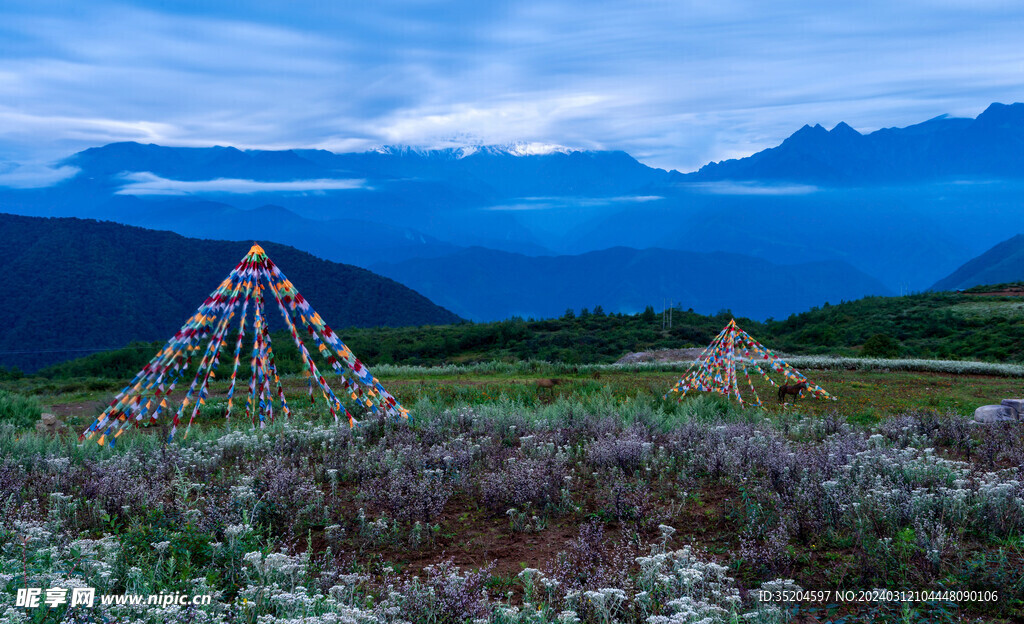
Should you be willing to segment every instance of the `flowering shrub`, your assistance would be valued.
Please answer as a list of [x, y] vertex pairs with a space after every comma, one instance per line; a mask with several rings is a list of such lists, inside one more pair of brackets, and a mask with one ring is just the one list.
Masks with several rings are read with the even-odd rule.
[[[209, 592], [213, 605], [152, 611], [124, 606], [98, 606], [87, 617], [115, 622], [440, 622], [444, 621], [626, 623], [785, 621], [790, 606], [758, 603], [751, 591], [762, 583], [824, 583], [828, 586], [998, 589], [1007, 600], [973, 607], [981, 614], [1012, 619], [1024, 595], [1024, 571], [1014, 550], [1024, 529], [1024, 431], [1019, 426], [974, 428], [961, 415], [912, 412], [889, 419], [872, 428], [850, 425], [835, 413], [811, 420], [789, 412], [777, 417], [701, 396], [668, 414], [637, 401], [624, 406], [598, 394], [585, 404], [564, 398], [539, 407], [507, 401], [432, 411], [430, 421], [401, 425], [373, 419], [355, 430], [293, 421], [254, 432], [202, 432], [180, 446], [164, 446], [156, 436], [124, 436], [116, 449], [84, 447], [0, 428], [0, 621], [72, 621], [86, 616], [63, 607], [34, 614], [11, 606], [18, 587], [94, 586], [99, 593]], [[713, 555], [687, 544], [696, 539], [713, 547]]]
[[633, 560], [637, 553], [634, 548], [625, 543], [609, 540], [601, 524], [592, 522], [582, 526], [577, 537], [569, 543], [567, 550], [559, 554], [552, 571], [552, 576], [563, 590], [579, 592], [624, 584]]
[[611, 435], [595, 441], [587, 448], [587, 458], [592, 465], [599, 468], [618, 467], [627, 475], [631, 475], [640, 468], [649, 455], [653, 447], [653, 443], [633, 434], [625, 437]]
[[504, 510], [511, 507], [520, 507], [529, 504], [539, 509], [557, 503], [561, 494], [561, 488], [566, 472], [564, 463], [555, 458], [540, 460], [525, 458], [509, 458], [496, 470], [485, 473], [478, 479], [482, 502], [494, 511]]
[[456, 624], [475, 618], [486, 619], [491, 610], [485, 586], [493, 566], [484, 566], [475, 572], [463, 573], [449, 561], [424, 567], [426, 578], [413, 577], [398, 584], [389, 586], [389, 599], [396, 604], [400, 615], [413, 621], [425, 621]]
[[392, 517], [404, 522], [419, 520], [428, 523], [439, 516], [452, 493], [452, 486], [444, 480], [444, 470], [428, 469], [418, 472], [401, 468], [395, 468], [384, 475], [363, 483], [359, 492], [367, 499], [376, 501], [388, 510]]

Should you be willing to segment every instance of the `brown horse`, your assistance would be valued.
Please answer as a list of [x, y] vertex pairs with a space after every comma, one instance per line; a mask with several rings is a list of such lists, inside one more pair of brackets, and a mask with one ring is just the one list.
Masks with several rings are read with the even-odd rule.
[[563, 383], [561, 379], [555, 378], [552, 379], [547, 378], [543, 379], [538, 379], [536, 383], [538, 395], [542, 389], [548, 389], [553, 395], [553, 388], [557, 385]]
[[806, 381], [791, 385], [787, 384], [780, 387], [778, 393], [779, 403], [785, 403], [785, 398], [787, 394], [794, 395], [794, 402], [799, 397], [800, 393], [808, 387], [808, 383]]

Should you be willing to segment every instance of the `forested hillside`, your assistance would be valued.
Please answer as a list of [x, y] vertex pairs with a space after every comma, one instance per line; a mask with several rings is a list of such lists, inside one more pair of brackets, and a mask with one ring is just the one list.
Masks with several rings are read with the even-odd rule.
[[[135, 340], [164, 340], [174, 333], [247, 252], [253, 241], [232, 242], [190, 239], [174, 234], [103, 222], [70, 218], [36, 218], [0, 214], [0, 271], [4, 276], [3, 300], [0, 306], [0, 365], [30, 370], [92, 350], [115, 349]], [[395, 326], [452, 323], [459, 318], [406, 287], [364, 269], [323, 260], [284, 245], [266, 244], [267, 253], [324, 317], [337, 327]]]
[[[1012, 362], [1024, 359], [1024, 297], [995, 297], [971, 293], [928, 293], [902, 297], [873, 297], [815, 309], [778, 321], [758, 322], [740, 317], [736, 322], [758, 340], [778, 351], [796, 354], [830, 354], [872, 357], [904, 357]], [[727, 310], [711, 317], [674, 309], [671, 329], [666, 327], [668, 319], [651, 309], [636, 315], [607, 315], [600, 309], [575, 311], [550, 320], [511, 320], [482, 324], [466, 323], [437, 327], [353, 328], [342, 332], [342, 338], [363, 361], [369, 363], [426, 364], [535, 359], [573, 363], [610, 363], [631, 352], [659, 349], [706, 346], [732, 316]], [[110, 376], [126, 377], [142, 367], [159, 346], [152, 343], [92, 356], [42, 371], [45, 375], [57, 377]], [[298, 356], [283, 333], [273, 341], [283, 371], [299, 372]]]

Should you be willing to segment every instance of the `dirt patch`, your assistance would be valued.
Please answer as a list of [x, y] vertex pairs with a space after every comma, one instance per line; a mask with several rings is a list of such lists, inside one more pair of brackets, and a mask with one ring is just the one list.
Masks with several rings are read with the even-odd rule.
[[678, 513], [666, 520], [666, 524], [676, 529], [674, 541], [679, 544], [692, 544], [703, 550], [719, 554], [725, 552], [738, 550], [739, 544], [738, 537], [740, 528], [729, 512], [736, 507], [741, 497], [739, 489], [730, 484], [717, 484], [713, 486], [706, 486], [699, 489], [696, 498], [687, 502]]
[[[384, 545], [365, 551], [359, 548], [357, 541], [349, 537], [343, 545], [343, 558], [370, 555], [383, 563], [399, 563], [403, 572], [420, 576], [426, 566], [446, 561], [450, 561], [464, 570], [475, 570], [494, 563], [493, 575], [514, 578], [523, 568], [550, 564], [556, 561], [558, 553], [566, 550], [579, 533], [580, 519], [573, 516], [548, 518], [549, 525], [539, 532], [521, 533], [511, 531], [509, 521], [504, 515], [491, 514], [475, 505], [471, 499], [463, 495], [454, 497], [436, 521], [441, 527], [440, 534], [436, 540], [420, 549], [412, 549], [405, 543]], [[321, 528], [311, 532], [314, 552], [322, 552], [327, 545]], [[306, 548], [306, 536], [300, 536], [290, 544], [295, 552], [304, 552]]]
[[109, 403], [101, 400], [84, 400], [64, 403], [56, 403], [47, 407], [45, 411], [47, 411], [56, 415], [69, 424], [80, 423], [87, 421], [92, 421], [97, 413], [99, 411]]

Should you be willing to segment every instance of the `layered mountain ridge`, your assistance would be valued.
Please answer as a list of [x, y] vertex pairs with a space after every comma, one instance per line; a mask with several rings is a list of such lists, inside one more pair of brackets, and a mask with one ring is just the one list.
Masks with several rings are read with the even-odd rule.
[[805, 125], [777, 146], [744, 158], [711, 163], [681, 178], [688, 181], [738, 180], [779, 181], [845, 185], [926, 182], [962, 177], [1024, 178], [1024, 166], [1020, 159], [1024, 149], [1024, 103], [1005, 104], [993, 103], [975, 119], [954, 118], [943, 115], [905, 128], [884, 128], [868, 134], [861, 134], [842, 121], [829, 131], [819, 125]]
[[[178, 147], [121, 142], [85, 150], [59, 163], [74, 176], [40, 188], [0, 188], [0, 210], [30, 216], [94, 218], [214, 240], [268, 240], [300, 248], [328, 260], [364, 267], [425, 263], [458, 267], [475, 260], [463, 250], [481, 248], [505, 252], [494, 271], [507, 273], [523, 262], [518, 256], [569, 258], [616, 248], [702, 254], [736, 254], [785, 268], [828, 262], [874, 279], [891, 293], [926, 289], [988, 249], [1019, 232], [1024, 219], [1024, 104], [992, 104], [974, 120], [940, 116], [912, 126], [861, 133], [843, 122], [828, 130], [820, 125], [805, 125], [776, 146], [742, 159], [713, 163], [687, 174], [648, 167], [625, 152], [581, 150], [542, 144], [455, 147], [435, 150], [393, 146], [357, 153], [334, 153], [324, 150], [240, 150], [233, 147]], [[690, 289], [660, 263], [651, 263], [652, 285], [636, 297], [656, 305], [673, 288], [678, 300], [707, 301], [707, 292]], [[819, 280], [807, 297], [782, 298], [770, 313], [776, 316], [832, 300], [835, 288]], [[738, 308], [768, 285], [760, 283], [715, 294], [718, 308]], [[601, 292], [608, 280], [597, 270], [577, 275], [591, 293]], [[464, 283], [453, 297], [487, 299], [489, 285]], [[605, 301], [589, 296], [574, 307], [602, 305], [611, 311], [623, 301], [609, 294]], [[519, 313], [541, 317], [549, 306], [539, 300]]]

